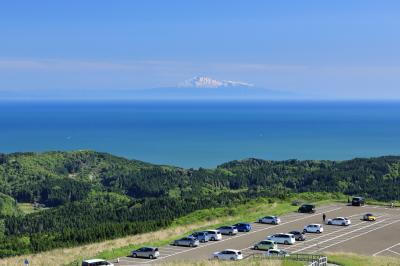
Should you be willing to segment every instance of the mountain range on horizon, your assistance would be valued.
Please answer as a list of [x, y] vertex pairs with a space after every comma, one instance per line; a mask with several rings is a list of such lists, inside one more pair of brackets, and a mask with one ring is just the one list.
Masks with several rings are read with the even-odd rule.
[[127, 100], [247, 100], [292, 99], [300, 96], [290, 92], [277, 90], [260, 88], [251, 83], [240, 81], [214, 79], [206, 76], [196, 76], [175, 85], [170, 86], [146, 89], [95, 89], [73, 90], [48, 90], [44, 91], [40, 90], [24, 91], [0, 91], [0, 99], [32, 99], [45, 100], [49, 99], [72, 100], [84, 100], [88, 99], [103, 100], [109, 99], [114, 100], [122, 99]]
[[254, 87], [254, 85], [253, 84], [240, 81], [222, 80], [218, 80], [205, 76], [196, 76], [183, 82], [179, 84], [178, 83], [178, 87], [189, 88], [215, 88], [234, 87]]

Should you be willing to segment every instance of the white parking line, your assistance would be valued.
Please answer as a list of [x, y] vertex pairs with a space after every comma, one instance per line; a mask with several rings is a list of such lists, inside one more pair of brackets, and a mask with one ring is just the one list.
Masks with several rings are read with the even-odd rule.
[[[321, 238], [327, 238], [325, 237], [334, 234], [336, 234], [341, 231], [347, 230], [351, 230], [361, 225], [368, 223], [369, 222], [363, 221], [360, 222], [356, 223], [349, 226], [344, 227], [333, 231], [328, 233], [323, 233], [320, 235], [316, 237], [310, 238], [301, 244], [307, 245], [310, 242], [315, 241]], [[302, 250], [319, 245], [321, 243], [335, 239], [344, 235], [346, 234], [342, 234], [342, 235], [334, 237], [335, 238], [330, 238], [323, 242], [320, 242], [316, 244], [308, 246], [302, 249]], [[292, 246], [291, 246], [286, 249], [287, 251], [291, 249], [297, 249], [295, 248], [299, 246], [298, 245], [294, 245]], [[356, 215], [348, 216], [349, 218], [351, 217], [358, 216], [361, 214], [354, 214]], [[295, 253], [299, 251], [298, 249], [297, 251], [293, 251], [292, 253]], [[335, 226], [327, 225], [330, 227], [337, 227]], [[384, 216], [382, 216], [377, 217], [380, 218]], [[354, 230], [349, 233], [356, 231]], [[362, 227], [361, 229], [364, 228], [366, 227]]]
[[[235, 238], [243, 236], [247, 236], [255, 233], [273, 228], [274, 228], [287, 224], [295, 222], [301, 220], [307, 219], [314, 216], [320, 215], [320, 213], [316, 213], [316, 214], [307, 215], [307, 216], [293, 220], [287, 222], [272, 226], [267, 227], [263, 229], [257, 230], [252, 231], [245, 234], [242, 234], [234, 236], [230, 238], [225, 238], [219, 241], [215, 241], [215, 242], [197, 247], [196, 250], [213, 245]], [[193, 250], [191, 249], [187, 249], [182, 251], [159, 258], [158, 261], [169, 257], [184, 253], [191, 251]], [[344, 208], [342, 207], [338, 207], [331, 210], [325, 211], [325, 213], [327, 213], [335, 211]], [[146, 263], [150, 263], [151, 261], [147, 262], [143, 262]]]
[[[384, 225], [377, 228], [372, 229], [357, 235], [346, 239], [332, 244], [328, 246], [322, 248], [318, 250], [318, 251], [326, 249], [333, 246], [350, 240], [360, 236], [364, 235], [373, 231], [375, 231], [390, 225], [395, 223], [400, 222], [400, 220], [396, 220], [392, 222]], [[374, 225], [373, 223], [372, 225]]]
[[400, 242], [387, 248], [373, 254], [373, 256], [375, 256], [386, 251], [390, 250], [390, 249], [395, 247], [399, 245], [400, 245]]
[[[355, 232], [369, 227], [378, 224], [376, 223], [381, 223], [385, 221], [387, 219], [383, 220], [382, 220], [379, 222], [358, 228], [349, 232], [339, 235], [317, 243], [303, 248], [295, 251], [292, 253], [296, 253], [313, 247], [321, 245], [323, 243], [334, 240], [334, 239], [339, 238], [344, 236]], [[345, 228], [343, 229], [338, 231], [341, 231], [345, 229], [351, 229], [349, 228]], [[334, 232], [333, 232], [329, 234], [337, 233], [337, 231]], [[361, 225], [364, 223], [360, 223], [357, 225]], [[322, 235], [321, 237], [323, 237]]]

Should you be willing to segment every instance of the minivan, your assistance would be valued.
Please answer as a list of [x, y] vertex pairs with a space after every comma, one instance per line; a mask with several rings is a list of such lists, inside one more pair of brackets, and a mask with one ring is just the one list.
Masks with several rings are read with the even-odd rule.
[[90, 259], [88, 260], [83, 260], [82, 262], [82, 266], [113, 266], [115, 265], [105, 260], [101, 259]]
[[267, 240], [271, 240], [279, 244], [291, 245], [295, 243], [295, 238], [293, 234], [289, 234], [279, 233], [280, 234], [275, 234], [267, 237]]
[[208, 233], [209, 237], [210, 240], [213, 241], [218, 241], [222, 239], [222, 235], [220, 231], [216, 230], [206, 230], [208, 231], [204, 231]]
[[209, 241], [210, 239], [210, 237], [208, 233], [206, 232], [196, 232], [192, 233], [189, 237], [193, 237], [200, 241], [200, 242], [204, 243]]
[[303, 213], [314, 213], [316, 212], [315, 207], [315, 205], [309, 204], [304, 204], [299, 207], [298, 212]]
[[365, 201], [363, 197], [353, 197], [352, 202], [351, 201], [352, 206], [361, 206], [365, 204]]

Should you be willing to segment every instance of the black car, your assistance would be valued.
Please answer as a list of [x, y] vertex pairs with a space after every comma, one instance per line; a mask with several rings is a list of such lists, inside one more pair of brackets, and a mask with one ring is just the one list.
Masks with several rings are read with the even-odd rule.
[[306, 237], [305, 236], [302, 232], [298, 231], [293, 231], [289, 232], [289, 234], [293, 234], [294, 236], [296, 241], [302, 241], [306, 240]]
[[353, 197], [352, 202], [351, 201], [352, 206], [361, 206], [365, 204], [365, 201], [363, 197]]
[[315, 207], [315, 205], [309, 204], [303, 204], [303, 205], [299, 207], [298, 212], [303, 213], [314, 213], [316, 212]]

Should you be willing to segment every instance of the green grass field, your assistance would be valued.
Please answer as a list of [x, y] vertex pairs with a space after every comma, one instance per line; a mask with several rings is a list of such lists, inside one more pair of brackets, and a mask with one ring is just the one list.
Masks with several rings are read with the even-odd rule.
[[330, 262], [342, 266], [400, 266], [400, 258], [389, 257], [385, 256], [366, 256], [350, 253], [327, 253], [329, 263]]

